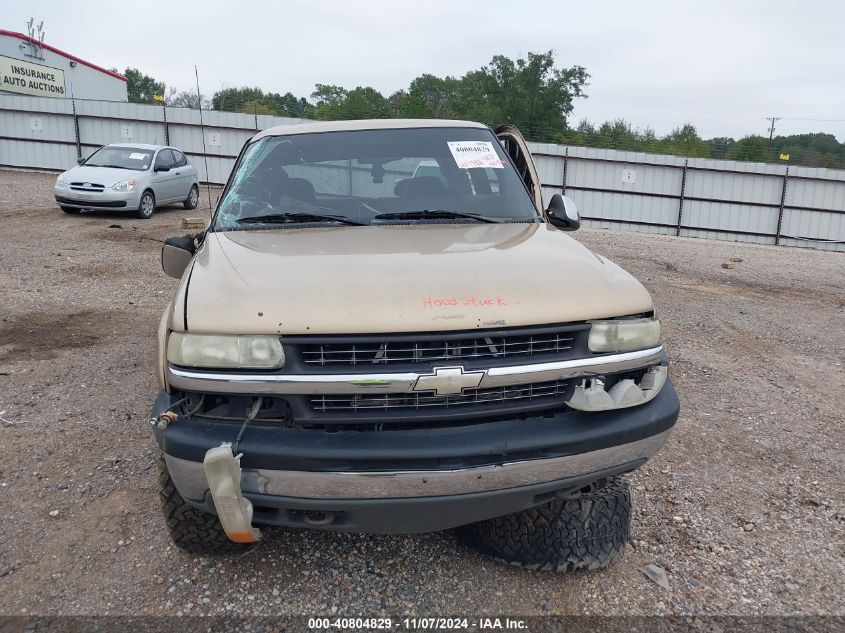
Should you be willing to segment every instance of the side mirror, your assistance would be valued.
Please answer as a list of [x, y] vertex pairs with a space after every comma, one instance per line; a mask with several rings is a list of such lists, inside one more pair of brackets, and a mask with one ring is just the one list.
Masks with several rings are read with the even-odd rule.
[[76, 162], [77, 162], [78, 165], [82, 165], [86, 160], [86, 157], [78, 157]]
[[559, 194], [554, 194], [551, 199], [548, 207], [546, 211], [549, 223], [558, 228], [565, 231], [574, 231], [580, 229], [580, 215], [574, 202], [570, 199]]
[[169, 276], [177, 279], [181, 278], [185, 270], [188, 266], [196, 251], [195, 242], [195, 237], [190, 235], [182, 237], [174, 237], [166, 239], [161, 254], [161, 263], [163, 271]]
[[168, 172], [170, 171], [170, 167], [168, 166], [156, 166], [154, 170], [156, 172]]

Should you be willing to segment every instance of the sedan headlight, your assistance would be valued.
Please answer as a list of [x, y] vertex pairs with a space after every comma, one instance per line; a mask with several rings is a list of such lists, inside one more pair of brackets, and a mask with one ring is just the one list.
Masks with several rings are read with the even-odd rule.
[[136, 183], [136, 179], [129, 179], [122, 181], [118, 182], [111, 186], [112, 190], [120, 192], [129, 192], [135, 189]]
[[282, 346], [278, 336], [192, 334], [181, 332], [171, 332], [167, 348], [167, 360], [174, 365], [213, 368], [234, 368], [263, 369], [278, 368], [284, 366], [285, 358]]
[[55, 185], [57, 187], [63, 187], [64, 185], [64, 178], [65, 174], [63, 173], [57, 177]]
[[655, 318], [637, 318], [633, 319], [627, 319], [592, 321], [588, 341], [588, 346], [591, 352], [626, 352], [651, 348], [658, 345], [660, 338], [660, 322]]

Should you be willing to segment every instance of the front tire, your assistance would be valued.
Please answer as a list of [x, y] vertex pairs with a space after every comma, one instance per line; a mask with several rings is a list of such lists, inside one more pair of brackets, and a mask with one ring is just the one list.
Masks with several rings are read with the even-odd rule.
[[60, 206], [61, 209], [64, 213], [69, 214], [79, 214], [81, 211], [81, 209], [73, 207], [65, 206]]
[[155, 197], [152, 191], [147, 190], [142, 194], [137, 212], [137, 216], [143, 219], [149, 219], [153, 214], [156, 208]]
[[170, 476], [163, 458], [159, 462], [159, 494], [166, 523], [173, 543], [187, 552], [205, 554], [241, 552], [248, 546], [229, 540], [218, 518], [214, 515], [197, 510], [183, 499], [176, 488]]
[[184, 209], [188, 210], [192, 210], [196, 208], [198, 204], [198, 200], [199, 196], [198, 187], [194, 185], [192, 186], [187, 198], [183, 203]]
[[603, 568], [620, 559], [629, 538], [631, 505], [630, 493], [627, 480], [621, 477], [612, 477], [574, 498], [557, 500], [539, 507], [465, 526], [458, 531], [471, 546], [509, 564], [535, 570], [564, 571], [591, 570]]

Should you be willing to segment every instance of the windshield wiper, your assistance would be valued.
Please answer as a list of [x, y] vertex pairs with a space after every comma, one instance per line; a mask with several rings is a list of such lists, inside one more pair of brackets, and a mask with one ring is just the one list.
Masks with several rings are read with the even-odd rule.
[[501, 220], [473, 213], [469, 213], [437, 209], [426, 209], [411, 211], [381, 213], [374, 216], [374, 219], [385, 220], [444, 219], [470, 219], [487, 223], [500, 223]]
[[86, 166], [99, 167], [108, 168], [112, 168], [125, 169], [132, 170], [132, 168], [126, 167], [120, 165], [108, 164], [103, 165], [101, 164], [93, 164], [85, 163], [82, 165]]
[[243, 224], [253, 223], [258, 224], [275, 224], [298, 223], [329, 222], [336, 222], [348, 225], [366, 225], [366, 223], [350, 219], [343, 216], [337, 216], [316, 214], [303, 212], [284, 212], [279, 213], [250, 216], [238, 219], [236, 223]]

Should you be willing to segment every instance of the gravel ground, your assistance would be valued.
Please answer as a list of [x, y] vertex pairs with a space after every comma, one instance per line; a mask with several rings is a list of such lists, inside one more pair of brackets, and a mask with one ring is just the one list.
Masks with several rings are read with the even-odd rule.
[[[180, 218], [208, 211], [161, 210], [149, 222], [114, 213], [64, 216], [51, 200], [52, 175], [0, 171], [0, 418], [0, 614], [456, 614], [845, 614], [845, 477], [842, 470], [845, 441], [845, 258], [842, 254], [582, 229], [577, 238], [633, 272], [652, 292], [662, 320], [683, 410], [676, 430], [663, 452], [631, 478], [635, 507], [631, 544], [623, 561], [603, 571], [566, 575], [525, 571], [504, 566], [466, 548], [449, 532], [414, 536], [352, 535], [278, 529], [240, 557], [197, 557], [171, 547], [159, 510], [155, 475], [156, 447], [145, 421], [156, 390], [152, 367], [157, 321], [176, 284], [159, 269], [160, 240], [182, 232]], [[668, 571], [669, 590], [652, 583], [639, 570], [652, 563]], [[720, 265], [731, 257], [742, 258], [732, 270]]]

